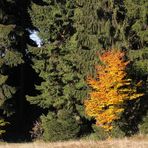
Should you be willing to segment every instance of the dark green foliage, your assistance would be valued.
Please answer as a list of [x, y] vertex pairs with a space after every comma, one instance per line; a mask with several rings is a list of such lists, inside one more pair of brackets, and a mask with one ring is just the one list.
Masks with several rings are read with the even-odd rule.
[[79, 126], [71, 112], [68, 110], [59, 110], [57, 119], [53, 114], [53, 117], [50, 117], [52, 116], [48, 114], [46, 117], [44, 115], [42, 118], [44, 132], [43, 136], [44, 140], [53, 141], [58, 141], [74, 139], [78, 137], [79, 131]]
[[31, 8], [29, 11], [33, 25], [40, 31], [40, 35], [43, 40], [44, 40], [45, 44], [50, 44], [48, 43], [56, 41], [55, 44], [57, 45], [56, 43], [57, 41], [62, 42], [71, 34], [71, 25], [73, 12], [73, 5], [74, 1], [70, 0], [66, 2], [64, 1], [62, 1], [46, 0], [44, 4], [42, 5], [38, 5], [34, 3], [32, 3]]
[[[37, 98], [30, 97], [30, 102], [34, 104], [37, 104], [43, 108], [49, 108], [52, 106], [56, 108], [60, 108], [60, 107], [63, 103], [61, 102], [65, 102], [62, 95], [63, 87], [65, 85], [62, 81], [64, 65], [66, 61], [64, 61], [65, 52], [68, 52], [63, 50], [65, 42], [64, 44], [66, 38], [66, 35], [68, 35], [66, 28], [69, 27], [70, 20], [70, 16], [69, 16], [67, 11], [65, 10], [66, 4], [63, 4], [59, 2], [57, 4], [56, 2], [49, 5], [46, 5], [43, 9], [42, 7], [35, 4], [32, 5], [33, 21], [35, 17], [36, 18], [36, 22], [32, 22], [37, 26], [38, 26], [41, 34], [43, 34], [43, 38], [45, 42], [45, 46], [41, 48], [31, 48], [29, 49], [30, 51], [33, 55], [32, 59], [34, 63], [33, 67], [34, 67], [35, 70], [43, 80], [41, 84], [41, 86], [37, 86], [37, 89], [41, 91], [41, 94], [38, 95]], [[45, 18], [44, 23], [44, 25], [39, 25], [41, 22], [39, 15], [38, 17], [39, 14], [34, 15], [34, 11], [38, 8], [38, 11], [44, 11], [43, 15], [48, 16], [48, 18], [49, 19]], [[68, 20], [63, 22], [62, 18], [67, 16]], [[50, 25], [49, 22], [51, 22], [51, 25], [56, 25], [54, 30]], [[50, 36], [54, 38], [53, 32], [54, 33], [58, 36], [54, 37], [56, 38], [50, 39]], [[66, 14], [60, 12], [60, 7], [62, 11], [67, 12]], [[48, 32], [46, 32], [45, 26], [47, 26]], [[51, 11], [58, 9], [55, 12], [55, 14]], [[47, 39], [50, 43], [46, 42]], [[57, 16], [55, 16], [56, 12], [57, 12]], [[67, 27], [65, 25], [67, 21]], [[68, 3], [67, 6], [68, 8]]]
[[143, 84], [139, 91], [144, 92], [144, 96], [143, 97], [139, 99], [134, 102], [133, 101], [129, 102], [125, 105], [125, 110], [121, 118], [120, 125], [120, 126], [125, 133], [126, 135], [130, 136], [139, 132], [140, 132], [139, 126], [143, 123], [143, 119], [147, 118], [148, 105], [148, 101], [147, 99], [148, 95], [147, 90], [148, 92], [148, 87], [147, 83], [148, 81], [147, 77], [145, 78], [143, 78]]
[[[77, 60], [73, 63], [69, 60], [73, 60], [76, 57], [77, 53], [69, 48], [64, 42], [71, 42], [69, 38], [73, 31], [71, 27], [72, 20], [71, 18], [73, 14], [72, 12], [74, 7], [72, 1], [65, 2], [47, 1], [48, 3], [43, 7], [32, 3], [32, 10], [29, 11], [32, 17], [33, 24], [40, 30], [40, 35], [45, 42], [43, 47], [39, 48], [29, 48], [29, 50], [32, 55], [32, 60], [34, 64], [33, 67], [42, 79], [41, 85], [36, 86], [36, 88], [39, 92], [38, 96], [27, 97], [31, 104], [36, 104], [42, 108], [48, 111], [48, 116], [43, 118], [43, 128], [45, 129], [44, 136], [46, 140], [52, 140], [50, 141], [69, 139], [76, 136], [79, 131], [79, 127], [78, 123], [79, 121], [76, 122], [75, 116], [80, 119], [76, 106], [80, 100], [76, 98], [76, 88], [75, 84], [79, 83], [80, 76], [75, 69]], [[69, 120], [67, 116], [65, 121], [59, 115], [59, 111], [64, 109], [71, 110], [71, 116]], [[50, 116], [54, 113], [54, 117]], [[41, 17], [42, 14], [45, 17]], [[63, 115], [63, 117], [66, 116], [68, 115]], [[42, 24], [43, 20], [45, 22]]]
[[94, 136], [95, 138], [100, 140], [104, 140], [110, 137], [113, 138], [121, 138], [125, 137], [125, 133], [122, 131], [118, 125], [115, 125], [115, 126], [112, 131], [108, 132], [105, 131], [101, 128], [98, 126], [94, 125], [92, 126], [94, 131]]
[[8, 69], [12, 68], [12, 67], [24, 62], [23, 61], [21, 55], [19, 52], [13, 50], [11, 46], [12, 44], [12, 42], [10, 38], [9, 37], [10, 33], [14, 30], [14, 25], [0, 25], [0, 33], [1, 31], [0, 38], [0, 51], [1, 55], [0, 60], [0, 97], [1, 99], [0, 108], [3, 109], [5, 114], [10, 115], [13, 113], [12, 107], [10, 107], [11, 105], [11, 100], [9, 103], [9, 101], [12, 97], [15, 92], [15, 88], [8, 85], [7, 82], [8, 78], [7, 73]]
[[127, 104], [125, 108], [125, 113], [123, 114], [122, 127], [125, 132], [127, 135], [131, 135], [137, 133], [140, 129], [138, 128], [138, 124], [142, 124], [142, 120], [145, 116], [148, 109], [147, 92], [147, 83], [146, 83], [148, 75], [148, 32], [147, 28], [148, 22], [147, 23], [148, 7], [148, 2], [144, 0], [139, 1], [133, 0], [125, 0], [124, 3], [126, 10], [126, 16], [124, 21], [126, 25], [125, 29], [127, 46], [127, 55], [131, 62], [131, 66], [128, 72], [137, 82], [140, 78], [141, 79], [143, 80], [143, 84], [140, 90], [138, 91], [141, 91], [145, 93], [145, 94], [141, 99], [136, 101], [136, 103], [132, 102]]
[[143, 120], [139, 125], [139, 133], [142, 134], [147, 135], [148, 133], [148, 112], [145, 117], [144, 116]]
[[[16, 16], [15, 12], [17, 11], [14, 6], [16, 1], [12, 0], [1, 0], [0, 3], [0, 117], [3, 119], [7, 118], [6, 121], [14, 120], [12, 118], [17, 109], [16, 104], [17, 104], [16, 97], [15, 95], [19, 87], [20, 90], [20, 86], [18, 87], [16, 80], [18, 80], [17, 75], [13, 77], [12, 76], [15, 68], [16, 70], [18, 66], [19, 65], [24, 63], [23, 51], [21, 50], [24, 48], [24, 44], [22, 41], [25, 39], [22, 39], [24, 35], [24, 32], [22, 27], [16, 25]], [[4, 121], [2, 124], [8, 123]], [[15, 122], [16, 122], [16, 118], [15, 117]], [[11, 122], [10, 125], [11, 127]]]
[[139, 1], [133, 0], [127, 1], [129, 0], [125, 1], [125, 6], [127, 10], [126, 22], [128, 25], [126, 28], [127, 32], [126, 35], [127, 33], [128, 48], [131, 50], [128, 50], [128, 56], [133, 63], [133, 71], [131, 71], [132, 74], [138, 77], [140, 76], [142, 77], [148, 74], [148, 35], [147, 24], [148, 6], [148, 2], [144, 0]]

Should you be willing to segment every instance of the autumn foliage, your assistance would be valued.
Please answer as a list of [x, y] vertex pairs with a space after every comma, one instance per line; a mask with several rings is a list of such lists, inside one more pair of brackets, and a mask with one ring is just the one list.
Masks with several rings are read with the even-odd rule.
[[137, 93], [137, 89], [138, 85], [133, 86], [132, 81], [132, 80], [127, 78], [126, 68], [129, 62], [124, 60], [124, 53], [120, 51], [112, 50], [106, 52], [100, 57], [99, 57], [102, 63], [101, 65], [96, 66], [96, 74], [97, 72], [96, 78], [90, 77], [87, 78], [87, 82], [92, 89], [93, 90], [89, 93], [89, 97], [85, 102], [85, 106], [86, 114], [94, 118], [95, 118], [96, 122], [97, 125], [103, 127], [106, 131], [110, 131], [113, 127], [113, 121], [117, 120], [119, 119], [121, 114], [124, 110], [124, 104], [127, 100], [131, 100], [136, 99], [143, 95], [144, 94]]

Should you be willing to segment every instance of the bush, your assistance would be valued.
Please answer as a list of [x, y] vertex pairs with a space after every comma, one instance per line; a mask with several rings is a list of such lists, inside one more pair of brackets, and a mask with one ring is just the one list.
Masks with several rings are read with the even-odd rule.
[[113, 138], [121, 138], [125, 137], [125, 133], [118, 127], [120, 126], [116, 126], [109, 132], [107, 132], [102, 128], [96, 125], [93, 125], [92, 127], [94, 131], [94, 135], [93, 135], [95, 138], [96, 140], [98, 137], [98, 140], [104, 140], [110, 137]]
[[148, 134], [148, 112], [147, 114], [143, 119], [142, 123], [140, 124], [139, 125], [139, 130], [140, 134]]
[[43, 124], [44, 133], [43, 134], [43, 139], [47, 141], [60, 141], [72, 139], [76, 138], [78, 136], [79, 132], [80, 129], [78, 124], [71, 114], [69, 112], [65, 111], [60, 111], [60, 113], [59, 113], [57, 118], [53, 117], [55, 118], [50, 118], [50, 116], [47, 116], [42, 118]]

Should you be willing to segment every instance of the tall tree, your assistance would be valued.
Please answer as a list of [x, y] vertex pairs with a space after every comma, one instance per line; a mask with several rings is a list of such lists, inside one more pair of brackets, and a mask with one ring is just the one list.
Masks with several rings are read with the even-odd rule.
[[[12, 96], [15, 92], [15, 88], [10, 86], [8, 83], [9, 70], [13, 67], [17, 66], [19, 64], [23, 63], [22, 56], [22, 54], [15, 50], [14, 49], [13, 47], [14, 41], [13, 39], [16, 38], [10, 33], [13, 33], [15, 26], [13, 25], [5, 25], [1, 24], [0, 27], [1, 34], [0, 39], [1, 42], [0, 47], [1, 58], [0, 61], [1, 83], [0, 82], [1, 88], [1, 106], [4, 110], [5, 113], [11, 114], [12, 113], [8, 111], [12, 109], [10, 106], [11, 106], [11, 102], [8, 101], [11, 100]], [[7, 102], [9, 102], [8, 104], [4, 104]], [[6, 107], [5, 109], [2, 107]]]
[[[71, 51], [66, 45], [70, 37], [74, 30], [72, 26], [73, 8], [74, 8], [73, 1], [47, 1], [41, 5], [32, 3], [30, 13], [32, 20], [34, 26], [38, 29], [40, 37], [44, 42], [44, 46], [40, 48], [29, 48], [29, 50], [32, 55], [33, 67], [42, 79], [41, 85], [36, 86], [36, 88], [39, 92], [37, 96], [27, 97], [31, 104], [36, 104], [42, 108], [46, 110], [47, 114], [41, 117], [43, 125], [44, 131], [44, 138], [51, 141], [58, 140], [62, 140], [78, 136], [79, 130], [79, 124], [77, 120], [79, 120], [78, 114], [75, 108], [75, 103], [76, 101], [74, 97], [74, 92], [72, 92], [74, 86], [72, 85], [77, 81], [77, 73], [73, 70], [74, 66], [73, 63], [69, 63], [67, 57]], [[60, 131], [62, 134], [60, 135], [56, 134]], [[56, 127], [60, 125], [61, 129]], [[53, 122], [55, 125], [57, 126], [53, 126]]]
[[148, 33], [147, 26], [148, 26], [147, 19], [148, 10], [147, 5], [148, 7], [148, 2], [144, 0], [140, 1], [133, 0], [127, 1], [129, 0], [125, 0], [123, 4], [126, 11], [124, 21], [123, 20], [124, 26], [124, 30], [126, 45], [127, 56], [131, 62], [131, 65], [128, 72], [135, 80], [142, 79], [143, 79], [143, 83], [144, 83], [142, 88], [145, 93], [145, 96], [144, 96], [138, 101], [132, 103], [128, 103], [127, 106], [126, 112], [124, 115], [123, 119], [123, 123], [125, 123], [122, 128], [125, 132], [126, 130], [126, 134], [130, 135], [137, 132], [139, 129], [138, 130], [138, 125], [142, 120], [143, 116], [145, 116], [148, 109], [147, 100], [146, 84], [148, 73], [148, 67], [147, 63], [148, 58], [147, 56], [148, 50], [148, 46], [147, 42], [148, 42], [147, 37]]
[[[16, 111], [18, 106], [17, 105], [16, 106], [18, 97], [14, 96], [15, 95], [17, 91], [15, 90], [20, 90], [22, 84], [19, 83], [20, 81], [15, 72], [19, 70], [18, 66], [24, 63], [24, 58], [23, 54], [25, 53], [24, 46], [24, 33], [23, 28], [19, 25], [18, 19], [17, 17], [18, 13], [16, 5], [17, 5], [15, 0], [9, 0], [11, 1], [3, 0], [1, 1], [0, 2], [0, 50], [0, 100], [1, 98], [0, 104], [0, 108], [3, 113], [1, 116], [7, 116], [7, 117], [11, 115]], [[17, 121], [14, 119], [11, 120], [15, 120], [15, 124]]]

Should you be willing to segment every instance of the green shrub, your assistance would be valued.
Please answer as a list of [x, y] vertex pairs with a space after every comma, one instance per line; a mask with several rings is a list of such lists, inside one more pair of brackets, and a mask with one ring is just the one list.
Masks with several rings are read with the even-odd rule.
[[98, 138], [98, 140], [104, 140], [110, 137], [113, 138], [120, 138], [125, 137], [125, 133], [118, 127], [120, 126], [116, 126], [111, 130], [113, 131], [107, 132], [102, 128], [98, 126], [94, 125], [92, 127], [94, 131], [94, 135], [93, 136], [95, 139]]
[[49, 118], [52, 116], [47, 116], [42, 118], [43, 129], [44, 131], [43, 135], [43, 139], [47, 141], [60, 141], [72, 139], [75, 139], [78, 135], [80, 129], [78, 124], [71, 114], [65, 111], [60, 111], [60, 113], [59, 113], [57, 118], [53, 117], [54, 118]]
[[142, 123], [140, 124], [139, 125], [139, 133], [142, 134], [148, 134], [148, 112], [147, 114], [143, 119]]

